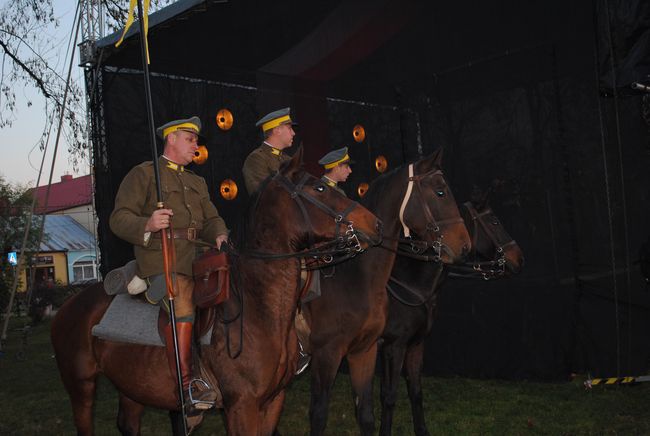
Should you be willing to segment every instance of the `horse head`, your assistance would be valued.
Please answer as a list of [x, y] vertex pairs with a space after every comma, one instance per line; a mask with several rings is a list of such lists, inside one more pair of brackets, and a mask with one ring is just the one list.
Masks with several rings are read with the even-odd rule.
[[448, 264], [457, 262], [466, 256], [471, 247], [471, 240], [461, 216], [452, 192], [441, 169], [442, 149], [439, 149], [431, 155], [418, 161], [407, 168], [406, 187], [400, 210], [400, 218], [407, 237], [420, 238], [436, 250], [443, 263]]
[[377, 217], [365, 208], [329, 187], [303, 169], [303, 148], [300, 147], [291, 160], [284, 164], [276, 174], [269, 179], [259, 198], [258, 210], [264, 210], [264, 220], [274, 220], [276, 229], [279, 222], [284, 229], [277, 234], [285, 233], [288, 237], [289, 247], [294, 251], [320, 248], [324, 251], [332, 251], [339, 254], [362, 251], [370, 245], [377, 245], [381, 240], [381, 225]]
[[475, 263], [480, 268], [486, 269], [483, 265], [490, 264], [499, 271], [517, 274], [521, 271], [524, 263], [524, 257], [522, 251], [516, 242], [507, 232], [499, 219], [494, 213], [488, 204], [487, 195], [477, 203], [467, 202], [463, 204], [462, 214], [472, 238], [472, 253], [475, 257], [469, 261]]

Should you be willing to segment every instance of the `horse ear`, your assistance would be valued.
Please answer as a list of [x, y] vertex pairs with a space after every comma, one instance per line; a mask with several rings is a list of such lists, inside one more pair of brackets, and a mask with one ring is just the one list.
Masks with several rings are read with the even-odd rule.
[[492, 190], [491, 188], [486, 190], [480, 198], [478, 202], [475, 206], [476, 210], [478, 211], [482, 211], [488, 208], [489, 206], [489, 197]]
[[301, 144], [295, 153], [292, 158], [288, 163], [283, 169], [282, 172], [285, 176], [289, 176], [302, 168], [304, 151]]
[[439, 148], [429, 156], [423, 159], [420, 164], [420, 168], [421, 173], [424, 173], [434, 169], [435, 168], [441, 168], [442, 157], [443, 153], [443, 148]]

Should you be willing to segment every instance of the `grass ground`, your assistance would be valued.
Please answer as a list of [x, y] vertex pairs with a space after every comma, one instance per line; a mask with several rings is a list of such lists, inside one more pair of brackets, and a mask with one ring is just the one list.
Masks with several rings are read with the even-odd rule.
[[[587, 392], [583, 387], [581, 378], [569, 383], [542, 383], [431, 377], [424, 380], [425, 409], [429, 430], [436, 435], [650, 435], [650, 383], [628, 386], [597, 387]], [[42, 323], [31, 329], [25, 343], [19, 330], [28, 320], [19, 318], [12, 321], [9, 337], [0, 360], [0, 435], [69, 435], [75, 433], [68, 398], [59, 379], [49, 340], [49, 322]], [[302, 375], [290, 386], [280, 426], [282, 435], [308, 435], [309, 376]], [[337, 380], [329, 415], [327, 435], [357, 435], [347, 375], [341, 375]], [[115, 423], [117, 400], [114, 388], [103, 378], [98, 393], [95, 422], [98, 435], [117, 435]], [[143, 421], [142, 434], [147, 435], [170, 435], [166, 412], [147, 408]], [[402, 385], [393, 435], [412, 435], [409, 409], [404, 386]], [[197, 435], [225, 435], [221, 416], [214, 412], [207, 416]]]

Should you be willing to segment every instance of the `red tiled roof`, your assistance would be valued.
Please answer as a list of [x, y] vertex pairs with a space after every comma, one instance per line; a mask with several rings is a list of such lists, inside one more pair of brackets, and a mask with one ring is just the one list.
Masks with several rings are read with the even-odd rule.
[[46, 214], [88, 204], [92, 204], [92, 183], [90, 174], [76, 178], [71, 178], [71, 176], [63, 176], [61, 182], [54, 183], [50, 186], [50, 190], [47, 207], [45, 207], [45, 200], [47, 192], [47, 185], [37, 187], [32, 190], [32, 194], [36, 196], [37, 200], [37, 205], [35, 211], [36, 214]]

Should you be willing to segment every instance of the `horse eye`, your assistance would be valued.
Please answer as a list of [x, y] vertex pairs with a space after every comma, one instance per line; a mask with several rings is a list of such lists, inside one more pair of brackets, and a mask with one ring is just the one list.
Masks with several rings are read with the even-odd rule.
[[322, 185], [318, 185], [314, 187], [315, 190], [322, 193], [323, 191], [324, 193], [325, 187]]
[[443, 190], [436, 190], [436, 195], [439, 197], [444, 197], [445, 193]]
[[492, 222], [492, 224], [496, 226], [497, 225], [499, 225], [499, 221], [496, 219], [495, 218]]

